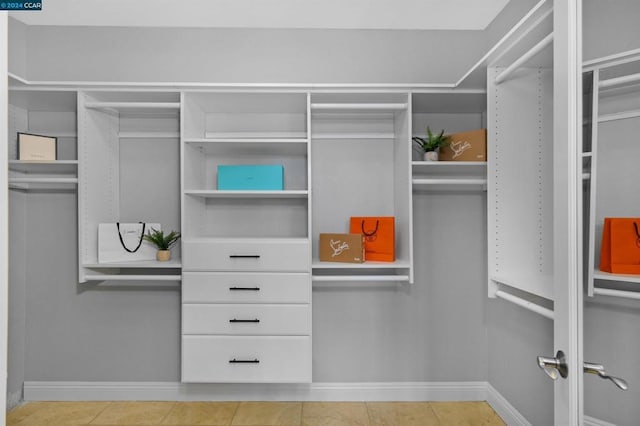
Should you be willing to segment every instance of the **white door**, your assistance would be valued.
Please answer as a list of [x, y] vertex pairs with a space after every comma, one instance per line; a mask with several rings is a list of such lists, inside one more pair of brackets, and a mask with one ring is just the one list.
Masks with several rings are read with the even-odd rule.
[[581, 0], [554, 0], [554, 199], [553, 218], [554, 270], [554, 352], [563, 351], [567, 369], [565, 378], [556, 380], [554, 386], [554, 425], [559, 426], [583, 425], [582, 388], [583, 362], [582, 351], [582, 325], [581, 232], [581, 194], [582, 190], [580, 154], [581, 114]]

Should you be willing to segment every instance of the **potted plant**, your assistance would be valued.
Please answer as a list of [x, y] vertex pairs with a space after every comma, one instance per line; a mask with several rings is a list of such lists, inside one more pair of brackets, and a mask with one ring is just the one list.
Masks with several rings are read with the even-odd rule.
[[147, 241], [155, 245], [158, 250], [156, 257], [158, 261], [166, 261], [170, 260], [171, 256], [170, 248], [178, 241], [180, 237], [180, 233], [173, 231], [166, 235], [164, 235], [163, 231], [151, 228], [143, 238]]
[[438, 161], [438, 156], [439, 148], [442, 147], [447, 146], [449, 142], [448, 136], [444, 136], [444, 129], [437, 135], [433, 133], [429, 127], [427, 127], [427, 138], [415, 137], [411, 138], [420, 148], [424, 154], [424, 161]]

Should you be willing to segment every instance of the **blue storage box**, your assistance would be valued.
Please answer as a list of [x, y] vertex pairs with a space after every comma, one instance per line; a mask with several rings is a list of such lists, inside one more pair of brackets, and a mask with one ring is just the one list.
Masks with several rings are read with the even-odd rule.
[[217, 190], [284, 190], [284, 173], [282, 165], [219, 165], [217, 169]]

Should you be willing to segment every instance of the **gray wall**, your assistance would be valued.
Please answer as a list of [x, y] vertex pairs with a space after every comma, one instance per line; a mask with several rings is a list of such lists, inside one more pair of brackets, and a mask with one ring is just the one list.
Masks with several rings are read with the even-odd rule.
[[[241, 29], [211, 29], [68, 27], [29, 27], [28, 36], [27, 78], [33, 80], [96, 81], [222, 82], [344, 83], [377, 83], [450, 82], [453, 75], [460, 76], [473, 64], [474, 53], [484, 50], [485, 39], [480, 31], [389, 31]], [[441, 63], [443, 57], [447, 57], [447, 67], [433, 65]], [[451, 50], [459, 53], [451, 56]]]
[[9, 198], [9, 267], [8, 342], [8, 375], [7, 390], [9, 407], [13, 406], [22, 399], [22, 385], [25, 378], [26, 292], [26, 194], [21, 191], [9, 191]]
[[14, 19], [8, 19], [10, 39], [9, 55], [8, 59], [9, 63], [9, 71], [19, 76], [23, 77], [27, 75], [27, 37], [28, 27], [24, 24]]

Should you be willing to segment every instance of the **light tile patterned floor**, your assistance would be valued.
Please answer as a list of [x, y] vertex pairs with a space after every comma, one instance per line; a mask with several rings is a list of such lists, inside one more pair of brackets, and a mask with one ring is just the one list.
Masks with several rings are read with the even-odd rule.
[[31, 402], [18, 407], [7, 414], [7, 426], [60, 426], [83, 425], [120, 426], [156, 425], [191, 426], [203, 425], [262, 426], [448, 426], [483, 426], [504, 425], [504, 423], [486, 402], [300, 402]]

